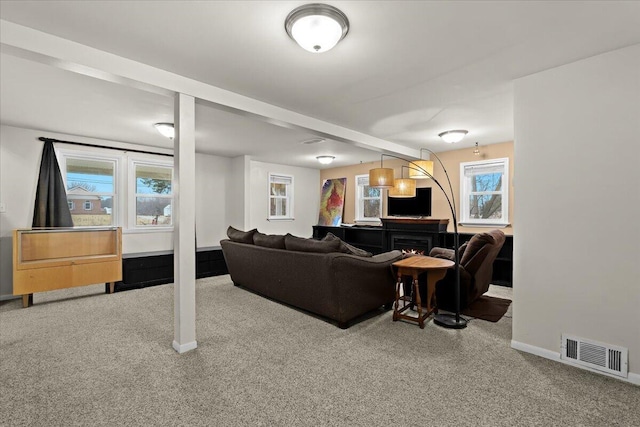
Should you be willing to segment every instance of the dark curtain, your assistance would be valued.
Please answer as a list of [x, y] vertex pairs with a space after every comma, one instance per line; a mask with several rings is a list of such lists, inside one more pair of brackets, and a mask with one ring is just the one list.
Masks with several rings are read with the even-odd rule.
[[52, 141], [45, 141], [44, 144], [35, 201], [34, 212], [32, 227], [73, 227], [73, 222], [67, 201], [65, 187], [57, 161]]

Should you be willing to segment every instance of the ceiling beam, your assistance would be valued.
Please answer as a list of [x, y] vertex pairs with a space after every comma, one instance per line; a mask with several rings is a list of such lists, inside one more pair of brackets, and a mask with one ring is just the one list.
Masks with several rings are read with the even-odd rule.
[[276, 106], [192, 79], [65, 39], [0, 19], [0, 49], [2, 53], [45, 64], [95, 78], [171, 97], [178, 93], [193, 96], [200, 103], [222, 110], [231, 112], [282, 127], [301, 130], [320, 137], [334, 140], [378, 152], [396, 154], [414, 158], [420, 158], [419, 150], [388, 141]]

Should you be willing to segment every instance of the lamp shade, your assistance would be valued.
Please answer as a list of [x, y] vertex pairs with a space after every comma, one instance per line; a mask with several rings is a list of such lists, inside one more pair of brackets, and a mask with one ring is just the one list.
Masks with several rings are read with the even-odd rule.
[[158, 132], [164, 136], [168, 138], [173, 139], [175, 135], [174, 124], [172, 123], [156, 123], [154, 125]]
[[307, 4], [294, 9], [287, 17], [285, 21], [285, 28], [288, 35], [294, 40], [304, 49], [313, 53], [319, 53], [327, 51], [334, 47], [341, 39], [345, 37], [349, 29], [349, 23], [346, 15], [338, 9], [332, 6], [325, 4]]
[[389, 197], [402, 198], [410, 198], [416, 196], [416, 184], [415, 180], [402, 178], [403, 179], [395, 179], [393, 187], [389, 189]]
[[446, 131], [439, 134], [439, 138], [440, 136], [445, 142], [450, 143], [456, 143], [462, 140], [468, 132], [467, 130], [449, 130], [451, 131]]
[[391, 168], [374, 168], [369, 171], [369, 186], [376, 188], [389, 189], [394, 187], [394, 170]]
[[434, 166], [433, 161], [427, 160], [420, 160], [416, 161], [412, 161], [413, 165], [409, 165], [409, 177], [413, 179], [428, 179], [432, 178], [434, 170]]

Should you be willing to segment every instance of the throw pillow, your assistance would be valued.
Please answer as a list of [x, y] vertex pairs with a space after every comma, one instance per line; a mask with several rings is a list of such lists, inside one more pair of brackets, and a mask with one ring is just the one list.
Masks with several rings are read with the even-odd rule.
[[245, 232], [245, 231], [238, 230], [231, 226], [229, 226], [227, 230], [227, 235], [231, 241], [240, 243], [244, 243], [253, 244], [253, 236], [257, 231], [257, 229], [253, 229]]
[[344, 253], [365, 257], [372, 257], [373, 255], [372, 253], [362, 249], [356, 247], [340, 239], [340, 238], [329, 232], [322, 240], [325, 241], [329, 241], [338, 240], [340, 243], [340, 251]]
[[285, 245], [287, 250], [306, 252], [327, 253], [336, 252], [340, 252], [340, 241], [338, 240], [327, 241], [303, 238], [297, 237], [290, 234], [285, 235]]
[[257, 246], [279, 249], [285, 249], [285, 236], [281, 235], [270, 235], [261, 233], [256, 231], [256, 232], [253, 236], [253, 243]]
[[490, 234], [486, 233], [480, 233], [474, 235], [469, 241], [461, 257], [460, 262], [463, 265], [470, 261], [477, 252], [486, 244], [495, 244], [495, 239]]

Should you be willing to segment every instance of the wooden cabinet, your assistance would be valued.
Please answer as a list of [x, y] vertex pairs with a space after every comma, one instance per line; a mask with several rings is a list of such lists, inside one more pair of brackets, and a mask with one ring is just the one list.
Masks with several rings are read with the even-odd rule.
[[110, 291], [113, 292], [114, 283], [122, 279], [121, 228], [73, 229], [69, 228], [14, 230], [13, 235], [13, 295], [23, 295], [23, 306], [28, 307], [32, 302], [33, 293], [100, 283], [110, 283]]

